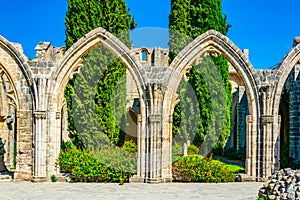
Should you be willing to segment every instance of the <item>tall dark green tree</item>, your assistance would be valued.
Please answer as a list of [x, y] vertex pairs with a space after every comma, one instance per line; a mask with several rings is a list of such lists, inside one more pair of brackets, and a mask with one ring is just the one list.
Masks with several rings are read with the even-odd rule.
[[[83, 60], [83, 66], [78, 75], [72, 80], [68, 84], [65, 91], [65, 96], [68, 108], [68, 116], [69, 128], [73, 136], [77, 142], [83, 141], [85, 145], [87, 144], [95, 146], [107, 139], [116, 144], [121, 145], [125, 135], [121, 126], [124, 122], [126, 93], [125, 82], [126, 68], [112, 53], [103, 46], [99, 46], [90, 52]], [[85, 34], [98, 27], [102, 27], [118, 37], [126, 44], [130, 45], [129, 30], [135, 28], [135, 23], [133, 17], [128, 13], [128, 9], [124, 0], [68, 0], [68, 10], [65, 17], [66, 33], [66, 47], [69, 48]]]
[[[189, 83], [195, 92], [198, 101], [197, 105], [199, 109], [198, 116], [193, 115], [195, 109], [191, 104], [190, 92], [187, 93], [184, 84], [180, 84], [178, 91], [180, 94], [181, 102], [175, 108], [173, 118], [174, 119], [173, 132], [174, 139], [179, 138], [180, 140], [185, 139], [192, 139], [194, 144], [200, 146], [207, 136], [209, 141], [215, 141], [214, 135], [219, 135], [216, 133], [221, 132], [218, 142], [214, 144], [214, 148], [223, 148], [230, 133], [230, 116], [231, 94], [231, 85], [228, 78], [229, 73], [227, 60], [222, 56], [216, 56], [209, 54], [203, 57], [201, 63], [194, 65], [188, 75], [189, 79]], [[221, 0], [171, 0], [171, 11], [169, 17], [170, 39], [170, 60], [173, 60], [178, 53], [186, 46], [189, 40], [186, 38], [194, 39], [209, 30], [213, 29], [225, 35], [230, 27], [226, 21], [226, 17], [222, 12], [222, 7]], [[220, 99], [216, 98], [218, 95], [216, 90], [219, 86], [225, 89], [226, 96], [225, 103], [226, 110], [220, 108]], [[221, 79], [217, 81], [213, 76], [217, 75], [211, 72], [211, 68], [212, 64], [217, 66], [218, 71], [221, 75]], [[193, 127], [197, 127], [186, 132], [183, 127]], [[226, 117], [217, 119], [217, 115]]]

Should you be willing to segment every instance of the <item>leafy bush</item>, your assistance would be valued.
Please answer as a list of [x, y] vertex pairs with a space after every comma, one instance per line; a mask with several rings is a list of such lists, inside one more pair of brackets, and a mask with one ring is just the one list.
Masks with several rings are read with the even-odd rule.
[[189, 146], [187, 151], [189, 152], [187, 152], [189, 156], [190, 155], [198, 155], [199, 154], [199, 150], [201, 150], [196, 146], [192, 144], [190, 145]]
[[[128, 173], [134, 174], [136, 173], [137, 165], [137, 153], [133, 153], [128, 151], [126, 151], [114, 145], [113, 146], [109, 146], [103, 147], [96, 152], [93, 152], [93, 155], [103, 163], [110, 167], [119, 171], [130, 172]], [[129, 149], [132, 150], [134, 149]]]
[[57, 182], [57, 179], [55, 175], [52, 175], [51, 178], [52, 183], [53, 182]]
[[127, 140], [129, 141], [125, 141], [122, 148], [124, 149], [122, 150], [128, 151], [134, 153], [138, 152], [137, 151], [137, 144], [132, 140]]
[[77, 182], [119, 182], [120, 180], [124, 180], [124, 182], [128, 182], [129, 178], [132, 174], [130, 172], [126, 172], [109, 167], [98, 159], [92, 153], [85, 149], [79, 149], [74, 145], [70, 142], [68, 142], [63, 145], [63, 149], [61, 151], [59, 155], [58, 163], [60, 167], [61, 172], [70, 173], [70, 177], [72, 181]]
[[203, 157], [199, 155], [191, 155], [179, 158], [173, 165], [172, 171], [173, 175], [173, 181], [194, 182], [212, 182], [216, 183], [223, 182], [233, 182], [235, 179], [235, 174], [227, 169], [224, 165], [219, 162], [216, 162], [210, 158]]

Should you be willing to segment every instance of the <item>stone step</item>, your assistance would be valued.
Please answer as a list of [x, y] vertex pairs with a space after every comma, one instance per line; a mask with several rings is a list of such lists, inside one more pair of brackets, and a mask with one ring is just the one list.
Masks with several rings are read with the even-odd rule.
[[11, 172], [0, 172], [0, 182], [7, 181], [13, 181], [13, 173]]
[[0, 175], [0, 182], [7, 181], [12, 181], [13, 180], [11, 176], [9, 175]]

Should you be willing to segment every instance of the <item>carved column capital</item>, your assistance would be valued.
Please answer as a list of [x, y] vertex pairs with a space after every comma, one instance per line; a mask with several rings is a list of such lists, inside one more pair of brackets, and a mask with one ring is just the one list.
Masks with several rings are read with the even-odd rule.
[[274, 122], [274, 116], [272, 115], [265, 115], [261, 116], [261, 122], [265, 124], [272, 123]]
[[47, 113], [46, 111], [34, 111], [34, 117], [37, 119], [46, 119]]
[[260, 94], [266, 94], [267, 96], [268, 97], [269, 97], [274, 87], [273, 84], [268, 84], [260, 86], [259, 90]]
[[154, 115], [150, 115], [148, 118], [150, 123], [160, 123], [161, 121], [161, 115], [157, 114], [152, 114]]

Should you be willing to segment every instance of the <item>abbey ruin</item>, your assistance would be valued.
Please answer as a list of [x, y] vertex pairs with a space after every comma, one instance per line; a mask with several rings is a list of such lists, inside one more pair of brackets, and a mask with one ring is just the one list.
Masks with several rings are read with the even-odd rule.
[[125, 65], [130, 76], [127, 82], [134, 86], [135, 90], [131, 89], [132, 101], [129, 105], [134, 105], [134, 99], [139, 100], [139, 112], [134, 112], [136, 125], [128, 128], [135, 129], [138, 146], [138, 170], [133, 180], [147, 183], [172, 181], [172, 158], [171, 154], [172, 146], [172, 116], [174, 108], [178, 100], [177, 87], [197, 58], [207, 52], [212, 52], [223, 55], [229, 62], [233, 96], [232, 109], [233, 126], [228, 145], [235, 148], [246, 147], [246, 159], [245, 164], [246, 174], [258, 181], [264, 179], [280, 168], [280, 145], [284, 144], [289, 146], [289, 155], [300, 161], [300, 83], [299, 79], [300, 63], [300, 45], [295, 37], [293, 47], [290, 51], [274, 69], [255, 70], [249, 61], [247, 50], [241, 50], [227, 37], [213, 30], [208, 31], [195, 39], [180, 52], [171, 64], [168, 64], [168, 49], [129, 48], [117, 38], [102, 28], [97, 28], [84, 36], [69, 49], [52, 47], [50, 43], [44, 42], [39, 43], [36, 48], [37, 54], [35, 59], [29, 60], [23, 52], [21, 45], [11, 42], [0, 36], [0, 83], [0, 136], [6, 141], [4, 162], [8, 169], [14, 169], [14, 176], [15, 180], [49, 181], [52, 174], [59, 176], [60, 172], [56, 165], [56, 161], [59, 155], [61, 142], [68, 134], [67, 127], [66, 102], [64, 96], [64, 92], [66, 85], [78, 68], [82, 67], [82, 58], [97, 46], [102, 45], [115, 54]]

